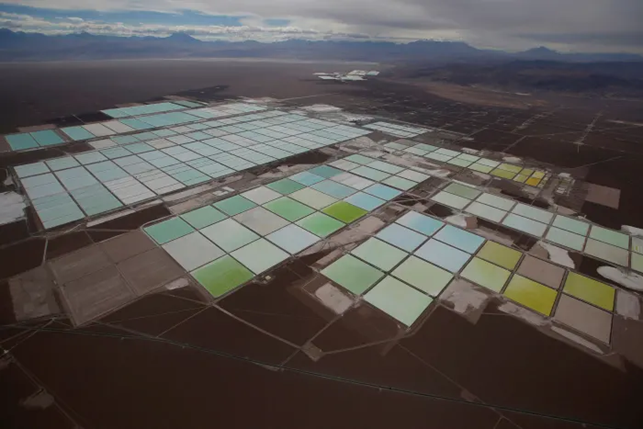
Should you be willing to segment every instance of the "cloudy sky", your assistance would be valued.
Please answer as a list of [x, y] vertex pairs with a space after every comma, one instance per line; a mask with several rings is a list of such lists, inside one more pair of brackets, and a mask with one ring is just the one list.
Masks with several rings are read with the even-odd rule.
[[421, 39], [462, 40], [477, 47], [520, 50], [542, 45], [563, 51], [620, 52], [643, 53], [643, 0], [4, 0], [0, 5], [0, 27], [14, 30], [58, 34], [85, 31], [92, 33], [126, 36], [139, 35], [165, 36], [175, 32], [186, 32], [203, 40], [255, 40], [268, 42], [295, 38], [313, 40], [385, 40], [404, 42]]

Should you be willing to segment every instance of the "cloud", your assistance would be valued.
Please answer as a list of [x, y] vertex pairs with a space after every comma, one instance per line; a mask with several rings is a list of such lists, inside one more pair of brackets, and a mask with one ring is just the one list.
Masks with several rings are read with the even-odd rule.
[[[341, 0], [40, 0], [4, 0], [16, 7], [56, 8], [57, 16], [68, 16], [67, 21], [83, 28], [98, 27], [119, 23], [118, 30], [139, 33], [143, 31], [160, 32], [163, 25], [167, 34], [185, 25], [205, 36], [228, 34], [237, 37], [259, 37], [263, 40], [279, 39], [297, 34], [308, 35], [313, 39], [354, 35], [379, 40], [408, 40], [430, 38], [463, 40], [480, 47], [491, 47], [514, 50], [529, 48], [539, 44], [563, 50], [643, 52], [643, 0]], [[235, 23], [217, 25], [210, 21], [221, 15], [237, 18]], [[38, 19], [55, 22], [36, 13], [39, 9], [21, 12]], [[68, 17], [79, 17], [85, 21], [70, 21]], [[60, 30], [49, 25], [50, 32]], [[148, 14], [161, 11], [153, 18]], [[135, 16], [139, 21], [124, 19]], [[231, 31], [232, 26], [245, 28]], [[79, 11], [94, 11], [85, 15]], [[186, 11], [192, 14], [188, 21]]]
[[362, 40], [371, 37], [365, 34], [347, 33], [332, 31], [320, 31], [289, 26], [253, 25], [229, 26], [207, 26], [179, 25], [171, 26], [156, 24], [144, 24], [132, 25], [116, 22], [87, 21], [79, 18], [75, 19], [60, 17], [55, 20], [48, 20], [34, 17], [29, 15], [0, 12], [0, 26], [16, 31], [38, 32], [50, 35], [68, 34], [72, 32], [87, 32], [98, 35], [131, 36], [148, 36], [165, 37], [175, 33], [185, 33], [203, 40], [224, 40], [233, 41], [254, 40], [268, 42], [292, 39], [323, 40]]

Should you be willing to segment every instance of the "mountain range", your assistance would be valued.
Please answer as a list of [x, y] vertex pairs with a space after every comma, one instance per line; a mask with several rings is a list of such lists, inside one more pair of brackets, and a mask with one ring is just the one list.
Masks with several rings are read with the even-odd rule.
[[463, 42], [422, 40], [403, 44], [390, 42], [314, 41], [296, 40], [268, 43], [253, 41], [232, 42], [222, 41], [201, 41], [185, 33], [177, 33], [167, 37], [125, 37], [94, 35], [87, 33], [77, 33], [65, 35], [48, 35], [37, 33], [14, 32], [8, 29], [0, 29], [0, 61], [31, 61], [101, 59], [214, 57], [299, 59], [324, 59], [384, 62], [467, 61], [540, 60], [570, 62], [643, 62], [643, 57], [635, 54], [587, 53], [561, 53], [542, 47], [516, 53], [493, 50], [477, 49]]

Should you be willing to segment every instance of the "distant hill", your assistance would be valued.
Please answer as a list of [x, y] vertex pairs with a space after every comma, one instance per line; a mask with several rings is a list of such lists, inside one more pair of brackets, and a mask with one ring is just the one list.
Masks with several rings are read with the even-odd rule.
[[483, 86], [523, 92], [546, 91], [581, 93], [585, 95], [612, 96], [631, 98], [643, 98], [643, 62], [593, 62], [589, 63], [530, 60], [514, 60], [509, 62], [481, 63], [461, 63], [413, 65], [395, 69], [393, 77], [414, 80], [418, 82], [444, 82], [467, 86]]
[[325, 59], [386, 62], [462, 61], [509, 60], [513, 59], [548, 60], [576, 62], [617, 61], [643, 61], [643, 57], [629, 54], [563, 54], [544, 48], [538, 48], [515, 54], [492, 50], [481, 50], [462, 42], [435, 41], [427, 40], [401, 44], [389, 42], [308, 41], [298, 40], [270, 43], [262, 43], [254, 41], [232, 42], [219, 41], [213, 42], [201, 41], [185, 33], [179, 33], [166, 37], [128, 37], [102, 36], [85, 33], [52, 36], [35, 33], [14, 32], [7, 29], [0, 29], [0, 61], [32, 61], [55, 60], [137, 58], [223, 57]]
[[643, 57], [635, 54], [615, 53], [560, 53], [542, 46], [515, 54], [514, 57], [522, 59], [531, 60], [559, 61], [578, 62], [632, 62], [641, 61]]
[[164, 39], [167, 42], [182, 44], [193, 44], [199, 45], [205, 43], [193, 37], [186, 33], [175, 33]]

